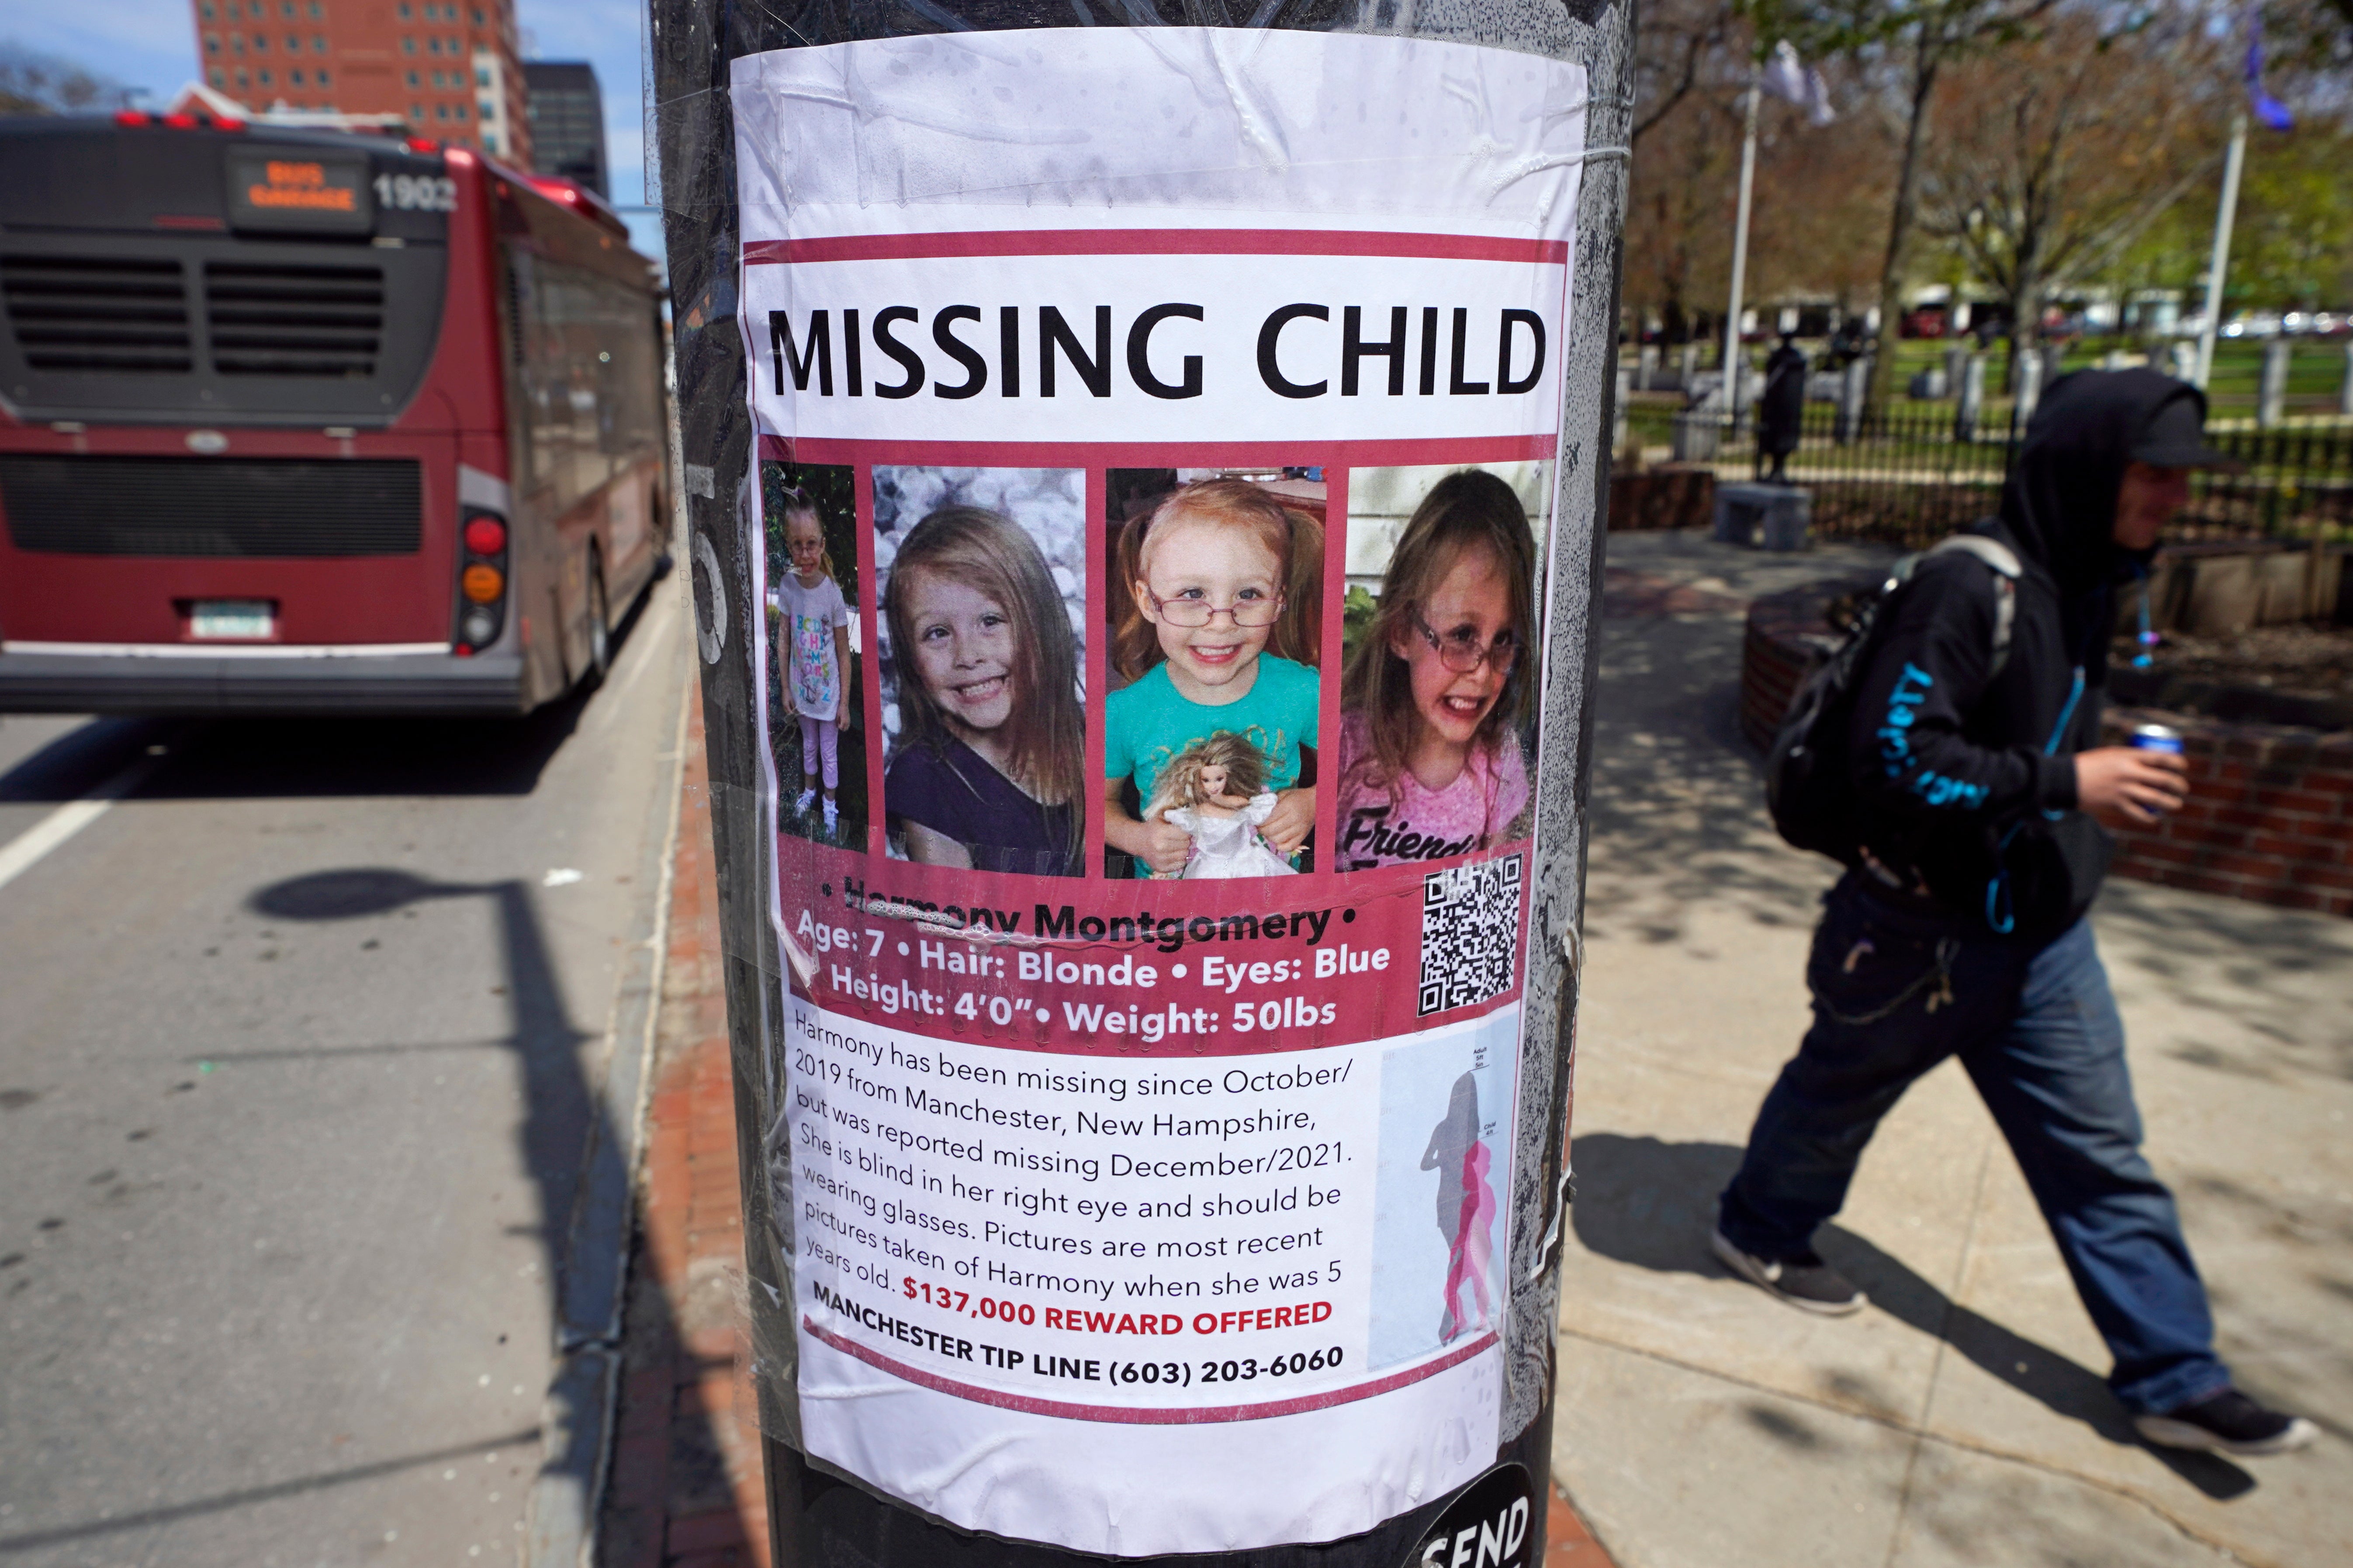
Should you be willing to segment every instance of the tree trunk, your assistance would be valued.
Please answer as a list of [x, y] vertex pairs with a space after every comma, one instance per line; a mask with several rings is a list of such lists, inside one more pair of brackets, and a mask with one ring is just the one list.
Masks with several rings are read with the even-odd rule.
[[1889, 238], [1880, 281], [1879, 299], [1880, 320], [1865, 404], [1875, 420], [1897, 395], [1896, 351], [1901, 333], [1902, 293], [1915, 219], [1919, 160], [1926, 132], [1930, 100], [1940, 63], [1936, 44], [1924, 22], [1916, 53], [1906, 133], [1893, 204]]
[[2040, 318], [2044, 303], [2044, 284], [2039, 271], [2021, 271], [2011, 301], [2012, 321], [2010, 342], [2008, 388], [2014, 395], [2020, 384], [2020, 364], [2027, 355], [2040, 352]]

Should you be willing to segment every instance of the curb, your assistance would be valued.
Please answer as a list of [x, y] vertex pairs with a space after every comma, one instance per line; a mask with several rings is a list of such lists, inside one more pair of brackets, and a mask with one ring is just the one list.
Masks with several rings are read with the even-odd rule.
[[523, 1559], [526, 1568], [593, 1568], [602, 1494], [607, 1482], [617, 1411], [623, 1303], [629, 1266], [634, 1195], [644, 1150], [650, 1064], [662, 989], [672, 878], [680, 825], [687, 737], [696, 693], [687, 691], [671, 738], [667, 778], [649, 804], [636, 885], [654, 891], [632, 921], [608, 1017], [605, 1079], [597, 1098], [603, 1113], [592, 1126], [579, 1196], [569, 1222], [556, 1317], [555, 1352], [541, 1417], [543, 1463], [527, 1504]]

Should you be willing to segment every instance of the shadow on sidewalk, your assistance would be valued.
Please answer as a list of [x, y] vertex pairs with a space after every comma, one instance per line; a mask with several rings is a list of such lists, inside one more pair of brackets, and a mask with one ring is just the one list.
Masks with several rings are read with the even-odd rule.
[[[1576, 1233], [1584, 1247], [1601, 1256], [1661, 1273], [1724, 1277], [1707, 1247], [1718, 1194], [1737, 1169], [1744, 1151], [1726, 1144], [1597, 1133], [1573, 1141], [1578, 1194], [1571, 1212]], [[1977, 1367], [2063, 1416], [2082, 1423], [2119, 1446], [2142, 1446], [2127, 1415], [2095, 1372], [1962, 1305], [1866, 1238], [1834, 1224], [1824, 1226], [1816, 1239], [1820, 1253], [1867, 1291], [1873, 1307], [1945, 1343]], [[2217, 1456], [2152, 1447], [2148, 1451], [2206, 1496], [2226, 1501], [2253, 1489], [2255, 1479], [2239, 1466]], [[1763, 1429], [1786, 1436], [1769, 1423]]]

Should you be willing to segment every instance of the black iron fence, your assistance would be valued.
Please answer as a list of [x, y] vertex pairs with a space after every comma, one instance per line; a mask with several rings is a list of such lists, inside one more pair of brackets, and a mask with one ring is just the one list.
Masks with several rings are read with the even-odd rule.
[[[2008, 405], [1990, 406], [1973, 424], [1961, 420], [1953, 403], [1900, 402], [1877, 415], [1819, 402], [1807, 405], [1799, 448], [1787, 458], [1786, 479], [1810, 492], [1814, 536], [1878, 542], [1921, 548], [1997, 509], [2000, 487], [2021, 434]], [[2180, 542], [2264, 538], [2353, 542], [2353, 425], [2335, 422], [2267, 430], [2222, 428], [2209, 432], [2213, 444], [2247, 466], [2244, 474], [2200, 474], [2190, 506], [2168, 536]], [[1694, 409], [1672, 416], [1675, 457], [1714, 466], [1720, 479], [1747, 479], [1754, 471], [1756, 437], [1748, 416], [1732, 424], [1716, 409]]]

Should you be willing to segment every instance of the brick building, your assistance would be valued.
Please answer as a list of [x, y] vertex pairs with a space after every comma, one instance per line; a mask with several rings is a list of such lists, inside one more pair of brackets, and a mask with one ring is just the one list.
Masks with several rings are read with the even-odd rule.
[[480, 149], [519, 167], [531, 168], [532, 146], [512, 0], [191, 0], [205, 80], [209, 86], [252, 108], [404, 115], [417, 134]]

